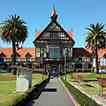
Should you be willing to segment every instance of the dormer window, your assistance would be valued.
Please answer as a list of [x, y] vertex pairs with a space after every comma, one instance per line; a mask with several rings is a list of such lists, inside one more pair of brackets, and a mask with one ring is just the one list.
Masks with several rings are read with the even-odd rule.
[[30, 53], [28, 53], [25, 55], [26, 61], [27, 62], [31, 62], [31, 57], [32, 57]]
[[[20, 62], [20, 56], [17, 52], [16, 55], [16, 63]], [[11, 58], [13, 58], [13, 54], [12, 53]]]

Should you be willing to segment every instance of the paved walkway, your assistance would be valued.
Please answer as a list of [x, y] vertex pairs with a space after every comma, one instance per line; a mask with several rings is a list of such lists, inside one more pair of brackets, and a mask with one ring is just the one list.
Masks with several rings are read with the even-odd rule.
[[33, 106], [74, 106], [73, 102], [72, 101], [69, 97], [68, 95], [61, 84], [60, 84], [59, 80], [55, 78], [56, 79], [51, 79], [49, 83], [45, 89], [37, 100], [34, 100], [34, 102]]
[[106, 95], [104, 96], [98, 96], [98, 95], [94, 97], [94, 100], [98, 101], [96, 102], [102, 105], [100, 106], [106, 106]]

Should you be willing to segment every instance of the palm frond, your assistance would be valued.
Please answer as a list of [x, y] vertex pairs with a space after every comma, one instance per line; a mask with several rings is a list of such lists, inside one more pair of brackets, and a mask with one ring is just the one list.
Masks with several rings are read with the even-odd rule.
[[[100, 23], [99, 22], [95, 24], [90, 24], [88, 28], [86, 28], [88, 32], [86, 39], [85, 39], [85, 42], [90, 46], [94, 47], [96, 45], [95, 43], [98, 42], [97, 47], [99, 47], [99, 46], [102, 47], [104, 44], [103, 44], [105, 41], [104, 40], [105, 38], [104, 35], [105, 35], [105, 32], [104, 32], [104, 24]], [[101, 46], [102, 45], [102, 46]]]
[[2, 29], [2, 31], [1, 38], [6, 41], [10, 41], [10, 43], [13, 39], [15, 42], [22, 42], [20, 41], [24, 42], [27, 36], [27, 32], [28, 34], [27, 29], [27, 28], [26, 24], [20, 16], [17, 16], [16, 14], [14, 15], [9, 16], [9, 18], [3, 22], [3, 25], [1, 29]]

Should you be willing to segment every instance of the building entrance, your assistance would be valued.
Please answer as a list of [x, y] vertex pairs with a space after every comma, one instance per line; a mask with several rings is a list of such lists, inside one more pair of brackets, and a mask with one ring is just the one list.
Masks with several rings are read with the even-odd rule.
[[48, 72], [49, 70], [49, 74], [51, 77], [55, 77], [59, 75], [59, 64], [49, 64], [49, 68]]

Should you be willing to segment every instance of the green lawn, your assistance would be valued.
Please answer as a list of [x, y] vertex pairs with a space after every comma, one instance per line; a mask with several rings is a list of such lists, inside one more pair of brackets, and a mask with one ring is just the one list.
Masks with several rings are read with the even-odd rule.
[[[16, 92], [16, 76], [11, 74], [0, 74], [0, 106], [10, 106], [8, 104], [12, 102], [14, 99], [23, 94], [23, 93]], [[42, 75], [40, 74], [33, 74], [32, 77], [32, 86], [42, 81]], [[43, 77], [46, 78], [46, 76]]]
[[87, 81], [87, 80], [92, 81], [98, 80], [96, 79], [99, 78], [106, 78], [106, 74], [97, 74], [93, 72], [94, 73], [90, 72], [92, 73], [71, 73], [67, 75], [67, 76], [69, 80], [75, 80], [76, 77], [77, 79], [78, 74], [80, 78], [81, 76], [81, 79]]
[[0, 106], [8, 106], [8, 104], [9, 104], [17, 97], [21, 95], [21, 93], [16, 93], [16, 88], [15, 90], [16, 82], [15, 80], [11, 80], [9, 81], [0, 81]]
[[[72, 84], [72, 80], [70, 85], [70, 81], [64, 79], [64, 77], [61, 77], [61, 79], [65, 85], [68, 89], [71, 94], [72, 94], [75, 99], [80, 105], [81, 106], [102, 106], [98, 104], [92, 99], [92, 98], [88, 96], [80, 90], [79, 91], [80, 87], [79, 89], [80, 86], [77, 86], [77, 89], [76, 86], [77, 85], [79, 84], [74, 84], [76, 83]], [[87, 90], [87, 89], [86, 88], [86, 90]]]
[[80, 90], [85, 92], [86, 93], [91, 96], [94, 96], [99, 95], [99, 92], [101, 88], [100, 87], [97, 81], [92, 81], [90, 82], [85, 82], [87, 83], [83, 82], [85, 83], [79, 82], [81, 83], [75, 82], [71, 82], [72, 86], [73, 85]]
[[[96, 96], [100, 94], [101, 88], [97, 80], [97, 78], [106, 78], [106, 74], [102, 74], [90, 73], [69, 73], [71, 74], [67, 74], [66, 80], [63, 80], [63, 81], [71, 93], [75, 98], [80, 105], [81, 103], [81, 106], [101, 106], [99, 105], [94, 101], [91, 99], [91, 98]], [[65, 76], [61, 77], [65, 79]]]
[[[81, 75], [81, 79], [78, 83], [75, 78], [77, 78], [74, 76], [76, 76], [76, 72], [75, 74], [71, 75], [73, 74], [68, 74], [67, 77], [67, 81], [71, 83], [71, 84], [75, 86], [82, 91], [83, 91], [88, 94], [92, 96], [98, 95], [101, 89], [100, 85], [99, 84], [97, 80], [96, 82], [97, 78], [103, 77], [101, 78], [106, 78], [106, 74], [102, 74], [90, 73], [77, 73], [77, 74]], [[83, 82], [84, 81], [86, 82]]]

